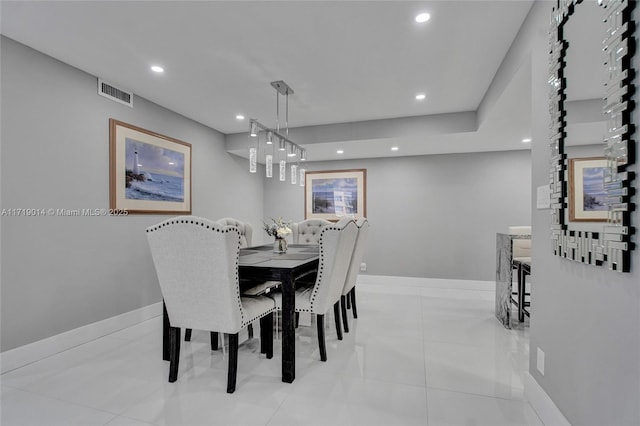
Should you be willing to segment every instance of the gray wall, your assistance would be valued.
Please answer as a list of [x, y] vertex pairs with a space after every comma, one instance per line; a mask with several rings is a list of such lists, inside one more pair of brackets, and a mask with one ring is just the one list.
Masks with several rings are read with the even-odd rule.
[[[549, 210], [534, 210], [532, 214], [533, 226], [532, 302], [533, 312], [530, 323], [530, 372], [571, 423], [577, 425], [640, 425], [640, 249], [633, 252], [632, 273], [622, 274], [561, 259], [552, 254], [549, 243], [551, 222]], [[533, 170], [532, 187], [548, 184], [550, 152], [546, 142], [548, 135], [548, 26], [552, 2], [536, 2], [524, 30], [531, 41], [532, 73], [533, 148], [532, 153]], [[541, 375], [536, 369], [537, 347], [545, 351], [545, 375]], [[633, 222], [637, 228], [640, 223], [640, 216], [637, 211], [633, 215]], [[640, 123], [640, 114], [637, 109], [632, 118], [635, 123]], [[640, 69], [637, 53], [634, 67]], [[635, 19], [640, 18], [636, 7]]]
[[[495, 233], [507, 231], [509, 225], [530, 225], [530, 151], [511, 151], [505, 152], [442, 155], [310, 163], [305, 166], [310, 170], [367, 169], [367, 214], [371, 227], [367, 251], [364, 261], [368, 264], [367, 274], [382, 275], [483, 280], [491, 281], [495, 279]], [[265, 182], [265, 214], [267, 218], [281, 216], [296, 222], [304, 219], [304, 188], [273, 179]]]
[[[135, 96], [133, 109], [98, 96], [96, 78], [2, 36], [1, 45], [2, 126], [1, 191], [1, 208], [109, 208], [109, 118], [115, 118], [192, 144], [193, 214], [214, 219], [229, 215], [257, 224], [263, 219], [262, 177], [247, 173], [246, 161], [225, 153], [222, 134]], [[2, 217], [1, 267], [1, 351], [7, 350], [161, 301], [161, 296], [145, 237], [144, 228], [168, 217], [159, 215], [131, 215], [123, 217]]]

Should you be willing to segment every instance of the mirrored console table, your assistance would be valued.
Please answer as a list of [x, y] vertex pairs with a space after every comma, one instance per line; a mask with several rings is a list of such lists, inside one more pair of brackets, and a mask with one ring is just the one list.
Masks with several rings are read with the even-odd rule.
[[514, 266], [513, 261], [513, 240], [527, 239], [531, 239], [531, 235], [516, 235], [496, 233], [496, 278], [495, 301], [495, 315], [505, 328], [511, 328], [511, 313], [512, 291]]

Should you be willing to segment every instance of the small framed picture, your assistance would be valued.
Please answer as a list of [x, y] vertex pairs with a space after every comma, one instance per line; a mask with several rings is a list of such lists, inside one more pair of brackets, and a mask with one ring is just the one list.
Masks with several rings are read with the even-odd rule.
[[608, 207], [605, 202], [606, 194], [604, 184], [605, 172], [607, 168], [607, 159], [603, 157], [593, 157], [591, 158], [578, 158], [570, 159], [569, 164], [569, 220], [573, 222], [603, 222], [607, 220], [608, 212]]
[[318, 218], [333, 221], [337, 221], [343, 217], [366, 217], [366, 169], [349, 170], [311, 171], [305, 172], [305, 219]]
[[116, 211], [126, 211], [130, 213], [153, 214], [191, 214], [191, 145], [182, 141], [131, 125], [114, 119], [110, 119], [110, 209]]

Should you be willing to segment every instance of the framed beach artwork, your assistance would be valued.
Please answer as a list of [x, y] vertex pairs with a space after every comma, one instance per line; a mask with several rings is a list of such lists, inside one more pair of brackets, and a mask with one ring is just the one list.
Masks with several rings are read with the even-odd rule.
[[310, 171], [305, 172], [305, 219], [317, 218], [336, 221], [343, 217], [366, 217], [366, 169], [356, 169], [354, 170]]
[[191, 145], [182, 141], [131, 125], [114, 119], [110, 119], [110, 209], [117, 211], [126, 211], [130, 213], [153, 214], [191, 214]]
[[573, 222], [603, 222], [607, 220], [608, 211], [608, 207], [605, 201], [607, 193], [604, 186], [605, 172], [607, 168], [607, 160], [603, 157], [593, 157], [591, 158], [578, 158], [570, 159], [569, 164], [569, 220]]

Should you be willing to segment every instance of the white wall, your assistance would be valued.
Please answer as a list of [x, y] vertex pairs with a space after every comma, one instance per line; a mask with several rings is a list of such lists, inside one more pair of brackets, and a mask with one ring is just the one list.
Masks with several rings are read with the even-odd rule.
[[[533, 210], [532, 314], [530, 324], [530, 372], [570, 422], [576, 425], [640, 425], [640, 249], [633, 252], [631, 273], [623, 274], [566, 260], [553, 255], [550, 246], [550, 230], [551, 220], [549, 210]], [[549, 119], [548, 106], [548, 27], [552, 2], [536, 2], [525, 25], [530, 42], [532, 57], [532, 116], [534, 145], [532, 151], [533, 172], [532, 181], [533, 188], [549, 183], [550, 150], [547, 144]], [[537, 347], [545, 351], [545, 374], [540, 374], [536, 367]], [[632, 219], [636, 229], [640, 223], [640, 216], [636, 210]], [[636, 109], [632, 119], [635, 124], [640, 123], [640, 113]], [[640, 64], [636, 53], [635, 66], [639, 70]], [[636, 21], [639, 17], [637, 8], [634, 13]]]
[[[495, 281], [495, 258], [496, 232], [507, 232], [508, 225], [530, 225], [530, 151], [511, 151], [506, 152], [458, 154], [310, 163], [305, 165], [308, 170], [367, 169], [367, 215], [371, 225], [367, 251], [364, 261], [368, 264], [367, 274]], [[304, 188], [274, 179], [265, 181], [265, 218], [281, 216], [296, 222], [304, 219]]]
[[[56, 209], [109, 208], [109, 118], [115, 118], [192, 144], [193, 214], [215, 219], [225, 216], [231, 216], [257, 223], [263, 218], [262, 178], [246, 172], [246, 161], [226, 153], [222, 134], [135, 96], [133, 109], [98, 96], [96, 78], [2, 36], [1, 87], [2, 150], [1, 167], [1, 208], [52, 208]], [[160, 215], [131, 215], [126, 217], [2, 217], [1, 266], [1, 350], [7, 350], [161, 301], [161, 297], [145, 236], [145, 228], [166, 218]]]

